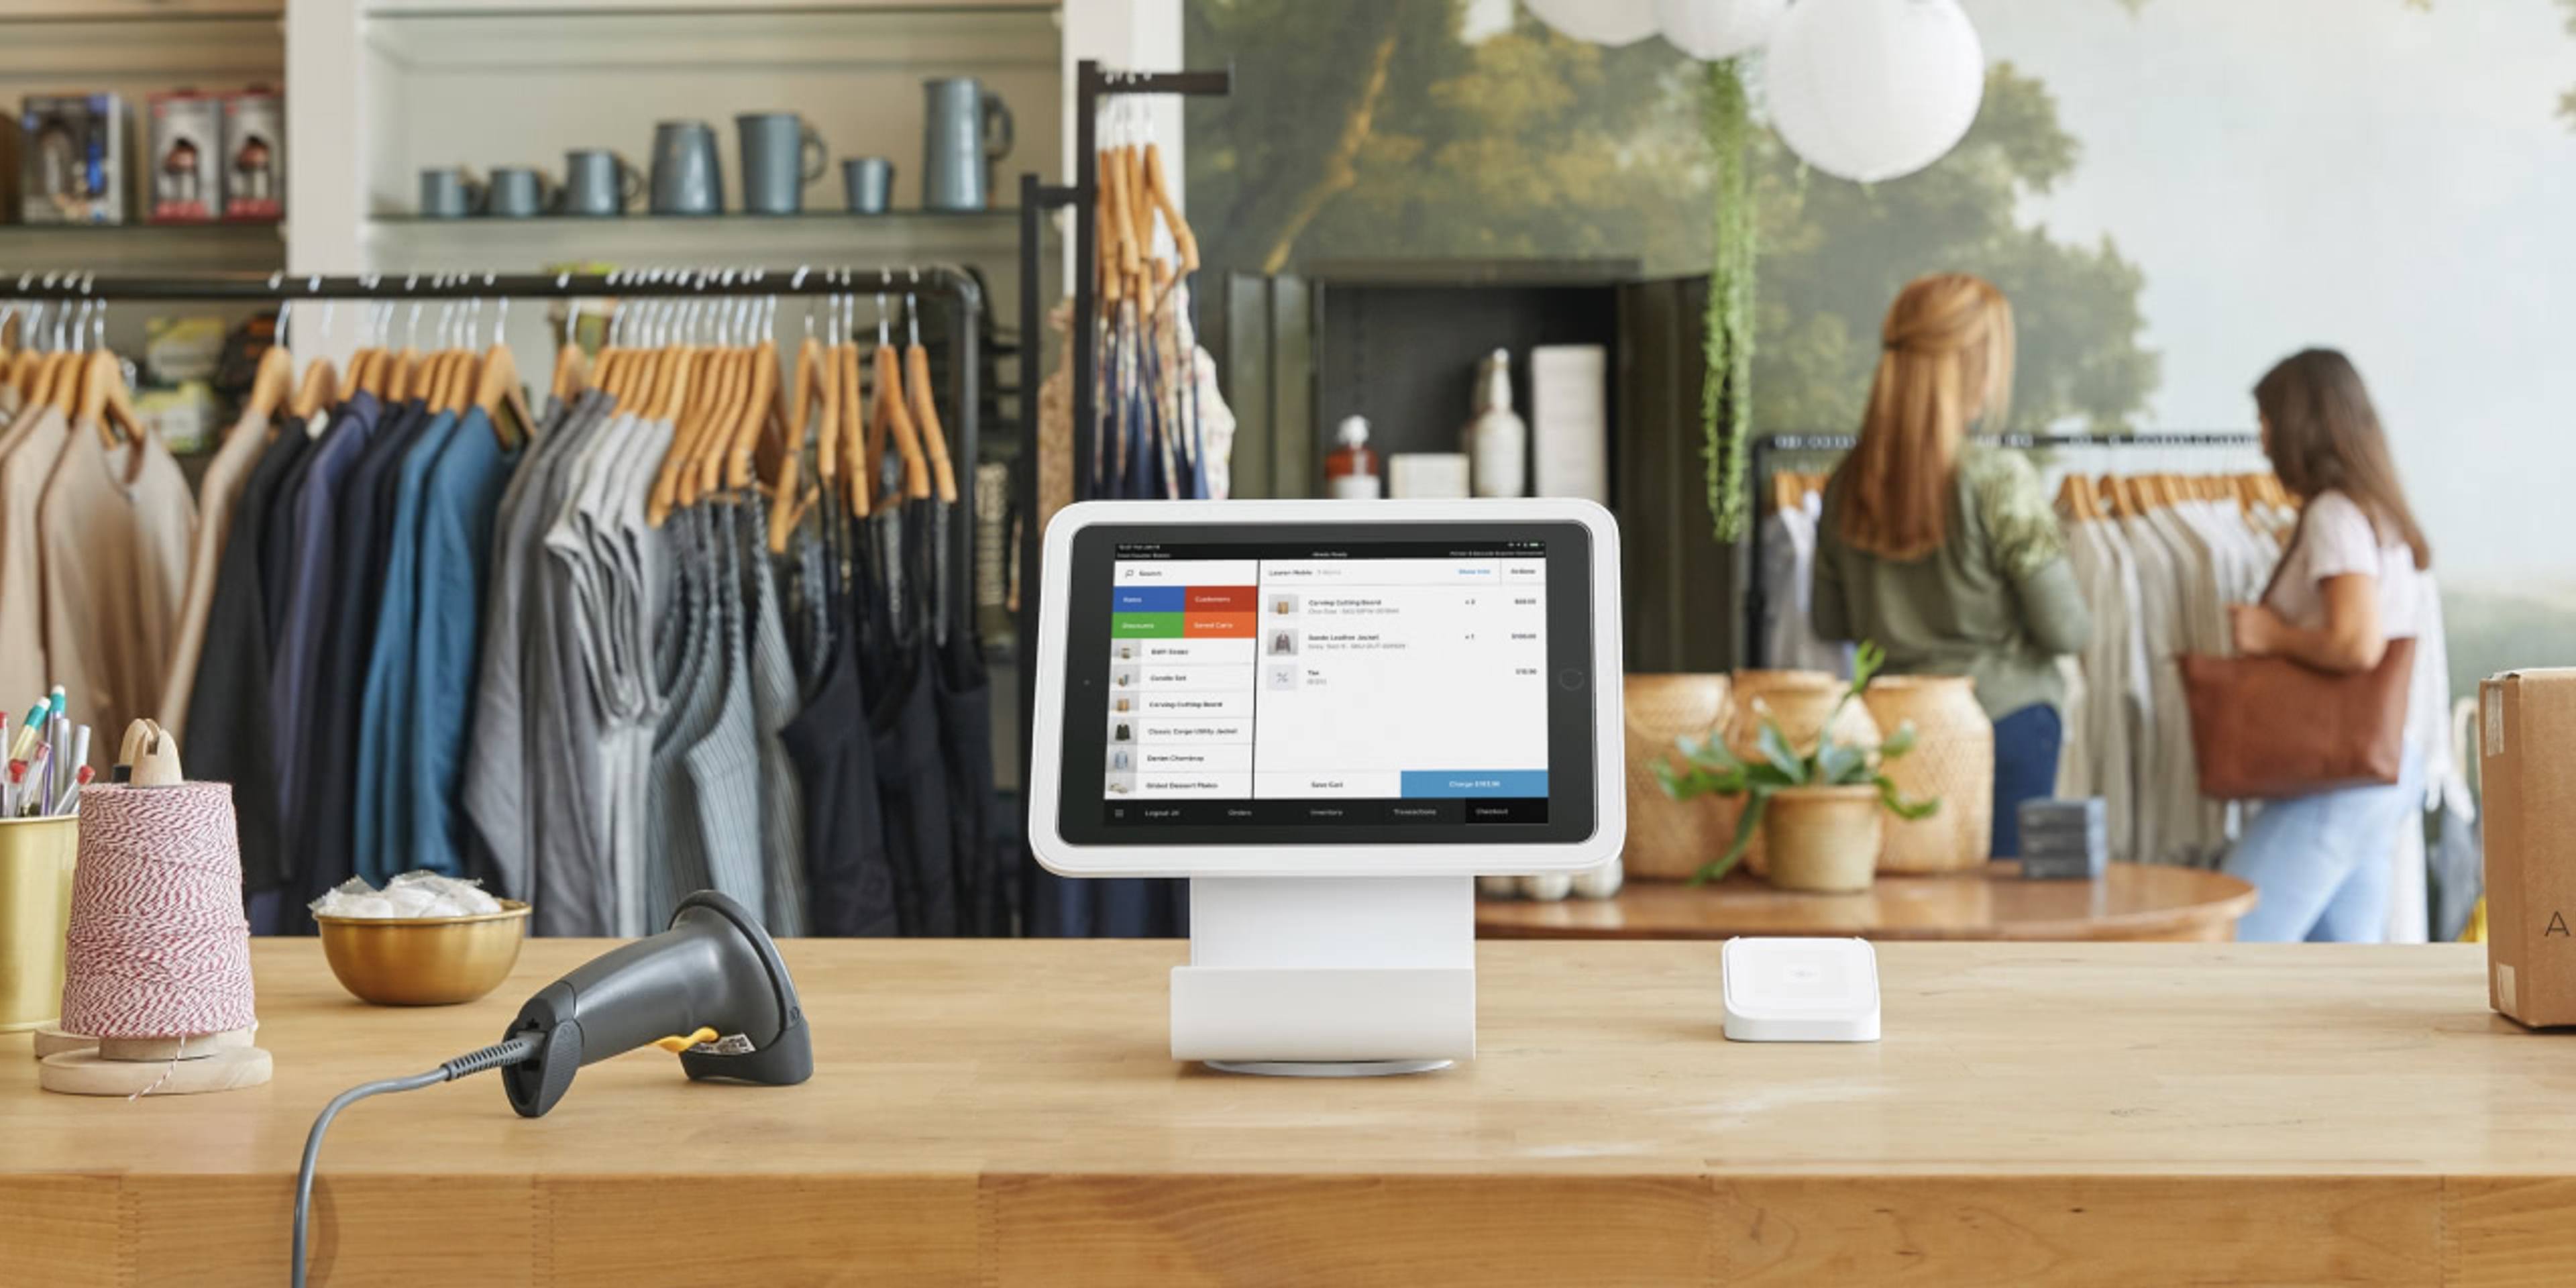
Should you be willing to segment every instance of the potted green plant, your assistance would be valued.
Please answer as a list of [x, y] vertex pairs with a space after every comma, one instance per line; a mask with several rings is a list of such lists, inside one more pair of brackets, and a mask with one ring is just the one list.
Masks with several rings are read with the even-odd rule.
[[[1741, 796], [1746, 804], [1727, 852], [1702, 865], [1688, 880], [1693, 886], [1722, 877], [1739, 862], [1760, 827], [1769, 859], [1769, 880], [1780, 888], [1810, 891], [1853, 891], [1869, 887], [1882, 846], [1885, 813], [1912, 821], [1933, 816], [1941, 802], [1906, 798], [1882, 770], [1885, 763], [1905, 755], [1917, 736], [1909, 721], [1888, 734], [1876, 750], [1835, 742], [1828, 717], [1811, 748], [1796, 748], [1766, 712], [1759, 731], [1760, 760], [1748, 762], [1731, 753], [1718, 733], [1676, 739], [1681, 762], [1658, 761], [1654, 771], [1664, 791], [1678, 801], [1709, 795]], [[1883, 651], [1872, 642], [1863, 642], [1856, 651], [1853, 678], [1834, 709], [1858, 700], [1885, 661]]]

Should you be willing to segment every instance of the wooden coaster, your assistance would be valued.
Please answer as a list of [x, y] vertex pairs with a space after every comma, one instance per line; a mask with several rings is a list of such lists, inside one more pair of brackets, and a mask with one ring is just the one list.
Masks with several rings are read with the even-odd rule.
[[41, 1060], [52, 1055], [75, 1051], [94, 1051], [100, 1043], [98, 1039], [65, 1031], [57, 1024], [48, 1024], [34, 1031], [31, 1049], [34, 1059]]
[[180, 1095], [226, 1091], [260, 1085], [270, 1081], [272, 1066], [270, 1053], [259, 1047], [241, 1047], [219, 1052], [202, 1059], [145, 1062], [109, 1060], [91, 1052], [72, 1052], [50, 1056], [39, 1064], [39, 1086], [49, 1092], [91, 1096]]
[[183, 1038], [101, 1038], [92, 1040], [99, 1055], [106, 1060], [167, 1062], [174, 1058], [189, 1060], [203, 1058], [224, 1051], [246, 1048], [253, 1045], [253, 1032], [249, 1028], [204, 1035], [193, 1035]]

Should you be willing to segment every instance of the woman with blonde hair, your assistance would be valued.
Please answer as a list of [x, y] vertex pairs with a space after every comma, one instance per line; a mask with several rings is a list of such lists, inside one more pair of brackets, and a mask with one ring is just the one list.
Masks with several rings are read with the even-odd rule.
[[1995, 731], [1994, 853], [2018, 854], [2018, 804], [2052, 794], [2063, 736], [2064, 687], [2056, 659], [2082, 649], [2090, 634], [2090, 615], [2069, 563], [2058, 524], [2033, 468], [2021, 456], [1971, 443], [1971, 425], [2000, 429], [2007, 421], [2016, 341], [2010, 303], [1996, 287], [1972, 275], [1942, 274], [1914, 280], [1898, 295], [1883, 323], [1881, 353], [1858, 444], [1834, 473], [1824, 494], [1811, 614], [1818, 634], [1832, 640], [1872, 639], [1886, 651], [1888, 674], [1968, 675]]

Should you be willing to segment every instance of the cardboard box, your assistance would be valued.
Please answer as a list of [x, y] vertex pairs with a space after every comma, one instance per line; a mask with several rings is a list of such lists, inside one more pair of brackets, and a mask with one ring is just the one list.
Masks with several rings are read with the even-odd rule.
[[126, 222], [129, 153], [127, 109], [123, 97], [113, 94], [79, 94], [71, 95], [30, 95], [23, 101], [21, 153], [22, 207], [27, 224], [120, 224]]
[[222, 98], [183, 90], [152, 95], [149, 101], [149, 148], [146, 166], [146, 219], [150, 222], [210, 222], [223, 211], [222, 181], [224, 146]]
[[2576, 668], [2513, 672], [2486, 679], [2480, 686], [2480, 738], [2490, 996], [2493, 1009], [2531, 1026], [2576, 1025]]
[[275, 221], [283, 217], [284, 171], [284, 121], [281, 95], [262, 86], [227, 95], [223, 104], [224, 219], [240, 221]]

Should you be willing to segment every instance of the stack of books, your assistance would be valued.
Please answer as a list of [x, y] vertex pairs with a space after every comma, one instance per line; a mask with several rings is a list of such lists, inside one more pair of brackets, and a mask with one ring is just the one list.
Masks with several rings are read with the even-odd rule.
[[2107, 862], [2107, 828], [2105, 802], [2099, 797], [2071, 800], [2034, 800], [2022, 802], [2018, 811], [2021, 875], [2028, 879], [2098, 879], [2104, 875]]

